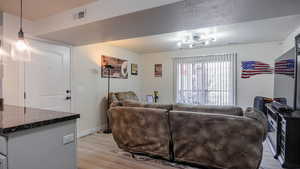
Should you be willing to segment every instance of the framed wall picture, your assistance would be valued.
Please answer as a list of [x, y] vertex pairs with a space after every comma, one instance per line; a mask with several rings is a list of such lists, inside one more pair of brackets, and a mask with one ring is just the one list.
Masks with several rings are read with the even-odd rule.
[[131, 75], [138, 75], [138, 65], [136, 64], [131, 64]]
[[104, 56], [104, 54], [101, 58], [101, 74], [102, 78], [107, 78], [109, 75], [109, 71], [106, 67], [105, 69], [105, 65], [111, 65], [112, 67], [110, 74], [111, 78], [117, 78], [124, 79], [128, 79], [128, 61], [123, 59], [115, 58], [116, 57]]
[[162, 64], [155, 64], [154, 69], [154, 76], [157, 77], [162, 77]]

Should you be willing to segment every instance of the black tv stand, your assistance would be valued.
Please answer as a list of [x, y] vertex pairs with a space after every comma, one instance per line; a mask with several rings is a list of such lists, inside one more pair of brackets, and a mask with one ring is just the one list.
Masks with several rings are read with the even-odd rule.
[[300, 168], [300, 111], [296, 111], [288, 113], [279, 112], [270, 104], [266, 104], [268, 121], [269, 125], [269, 129], [267, 141], [273, 153], [275, 158], [279, 160], [283, 168], [293, 169], [296, 168]]

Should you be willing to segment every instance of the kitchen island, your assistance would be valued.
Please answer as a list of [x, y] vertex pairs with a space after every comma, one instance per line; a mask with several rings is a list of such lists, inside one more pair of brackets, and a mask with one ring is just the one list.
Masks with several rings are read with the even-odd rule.
[[68, 113], [64, 112], [57, 112], [55, 111], [4, 105], [4, 111], [0, 111], [0, 169], [76, 169], [76, 119], [80, 117], [79, 114]]

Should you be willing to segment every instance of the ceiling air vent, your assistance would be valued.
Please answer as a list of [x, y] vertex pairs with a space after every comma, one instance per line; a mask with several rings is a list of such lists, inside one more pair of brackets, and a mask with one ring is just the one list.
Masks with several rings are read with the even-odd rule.
[[84, 19], [86, 16], [87, 11], [88, 10], [85, 9], [81, 10], [75, 13], [74, 15], [74, 19], [77, 20]]

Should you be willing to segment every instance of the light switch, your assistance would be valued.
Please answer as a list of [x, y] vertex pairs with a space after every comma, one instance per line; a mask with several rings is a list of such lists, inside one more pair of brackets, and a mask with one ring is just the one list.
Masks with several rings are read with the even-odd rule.
[[75, 141], [75, 134], [73, 133], [68, 135], [67, 135], [63, 137], [63, 143], [64, 145], [69, 144]]

